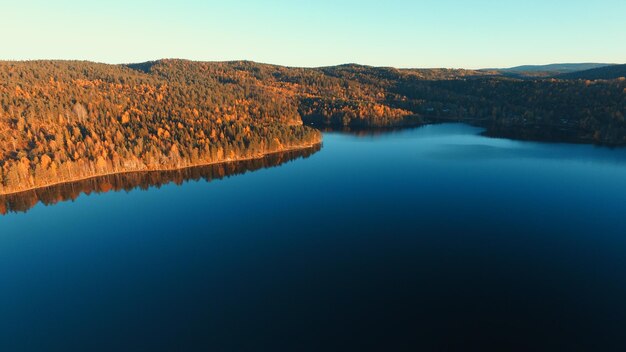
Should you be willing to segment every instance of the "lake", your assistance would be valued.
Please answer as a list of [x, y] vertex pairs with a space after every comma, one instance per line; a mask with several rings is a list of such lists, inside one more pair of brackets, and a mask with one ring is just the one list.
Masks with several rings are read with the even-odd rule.
[[0, 217], [0, 351], [153, 351], [202, 351], [406, 350], [470, 350], [474, 347], [497, 346], [503, 349], [613, 350], [614, 346], [626, 344], [626, 150], [584, 145], [536, 143], [483, 137], [480, 129], [460, 124], [442, 124], [378, 134], [326, 132], [322, 150], [220, 170], [213, 168], [163, 176], [137, 176], [96, 182], [92, 193], [87, 183], [4, 201], [7, 214]]

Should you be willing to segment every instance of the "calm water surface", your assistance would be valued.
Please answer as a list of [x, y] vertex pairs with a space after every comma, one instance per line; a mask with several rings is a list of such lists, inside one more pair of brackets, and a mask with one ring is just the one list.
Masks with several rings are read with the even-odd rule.
[[479, 129], [455, 123], [371, 136], [325, 133], [323, 149], [307, 158], [211, 182], [197, 180], [138, 191], [93, 194], [47, 206], [39, 203], [28, 211], [0, 216], [0, 351], [196, 351], [275, 351], [383, 349], [467, 350], [477, 346], [499, 346], [506, 349], [620, 350], [626, 343], [626, 150], [579, 145], [532, 143], [482, 137]]

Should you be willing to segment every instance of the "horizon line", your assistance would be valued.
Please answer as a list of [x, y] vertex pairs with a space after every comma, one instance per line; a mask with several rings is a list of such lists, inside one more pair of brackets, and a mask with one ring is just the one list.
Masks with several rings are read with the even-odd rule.
[[115, 63], [95, 60], [91, 59], [61, 59], [57, 58], [13, 59], [6, 59], [0, 58], [0, 62], [28, 62], [41, 61], [72, 62], [86, 62], [110, 65], [126, 65], [139, 64], [169, 60], [176, 60], [193, 62], [214, 63], [249, 62], [264, 65], [277, 66], [291, 68], [309, 68], [313, 69], [353, 65], [377, 68], [388, 68], [412, 70], [432, 70], [439, 69], [462, 70], [503, 70], [524, 67], [536, 67], [556, 65], [582, 65], [589, 64], [612, 65], [621, 65], [626, 63], [596, 62], [589, 61], [579, 62], [572, 61], [562, 62], [555, 62], [535, 64], [526, 64], [504, 67], [481, 67], [479, 68], [434, 66], [430, 67], [421, 67], [415, 66], [411, 67], [405, 66], [390, 66], [384, 65], [380, 66], [376, 65], [363, 64], [356, 62], [346, 62], [337, 64], [317, 66], [303, 66], [278, 64], [247, 59], [213, 60], [200, 60], [175, 57], [164, 57], [160, 58], [142, 61], [126, 62], [119, 62]]

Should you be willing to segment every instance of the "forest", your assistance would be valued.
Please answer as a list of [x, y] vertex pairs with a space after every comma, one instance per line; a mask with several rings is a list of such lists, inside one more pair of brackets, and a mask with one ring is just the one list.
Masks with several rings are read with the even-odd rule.
[[489, 71], [445, 69], [400, 69], [350, 64], [323, 68], [293, 68], [244, 61], [226, 62], [197, 62], [172, 59], [137, 64], [113, 65], [79, 61], [0, 61], [0, 195], [59, 183], [130, 171], [171, 170], [191, 166], [255, 158], [271, 153], [312, 146], [321, 143], [321, 133], [315, 127], [391, 128], [451, 121], [465, 122], [484, 127], [487, 134], [514, 138], [619, 145], [626, 144], [626, 78], [590, 79], [548, 77], [516, 78]]
[[180, 61], [162, 62], [152, 75], [125, 66], [63, 61], [0, 62], [0, 193], [8, 193], [95, 176], [122, 172], [173, 169], [191, 166], [253, 158], [276, 152], [312, 146], [321, 142], [320, 131], [303, 126], [289, 97], [265, 91], [263, 87], [223, 80], [226, 75], [235, 80], [239, 78], [232, 71], [221, 75], [218, 66], [211, 72], [205, 71], [206, 66]]

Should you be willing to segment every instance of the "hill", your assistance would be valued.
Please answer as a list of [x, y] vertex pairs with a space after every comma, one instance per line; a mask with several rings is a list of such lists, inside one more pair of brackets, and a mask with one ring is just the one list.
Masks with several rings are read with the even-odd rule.
[[557, 78], [564, 79], [578, 79], [595, 80], [602, 79], [606, 80], [615, 79], [622, 77], [626, 77], [626, 63], [621, 65], [615, 65], [606, 67], [602, 67], [588, 70], [564, 74], [556, 76]]
[[[124, 66], [71, 61], [0, 62], [0, 193], [7, 193], [100, 175], [120, 172], [171, 169], [258, 157], [271, 153], [310, 146], [321, 142], [321, 133], [311, 128], [302, 126], [297, 109], [288, 96], [273, 93], [247, 83], [243, 77], [239, 84], [231, 83], [241, 78], [230, 65], [207, 65], [178, 60], [164, 60], [152, 65], [150, 74]], [[214, 71], [204, 72], [209, 67]]]

